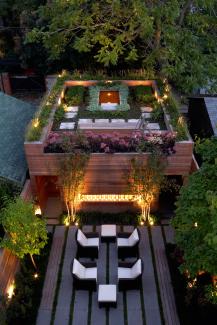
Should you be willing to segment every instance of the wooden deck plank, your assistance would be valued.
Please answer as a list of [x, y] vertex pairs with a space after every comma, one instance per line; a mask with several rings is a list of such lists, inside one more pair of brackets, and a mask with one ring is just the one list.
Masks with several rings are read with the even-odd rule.
[[61, 277], [61, 282], [58, 297], [55, 316], [54, 325], [68, 325], [69, 320], [70, 308], [71, 298], [73, 287], [73, 282], [72, 277], [70, 273], [70, 266], [71, 262], [75, 256], [76, 254], [76, 250], [77, 248], [75, 238], [76, 227], [69, 227], [66, 246], [64, 259]]
[[149, 241], [149, 237], [147, 227], [139, 227], [140, 233], [141, 234], [139, 246], [140, 256], [143, 262], [143, 273], [142, 277], [143, 293], [144, 305], [146, 320], [146, 325], [161, 325], [161, 319], [156, 286], [155, 280], [154, 271], [152, 260], [151, 250]]
[[[106, 312], [105, 308], [99, 308], [98, 303], [98, 292], [94, 292], [92, 295], [92, 299], [91, 320], [91, 325], [105, 325], [106, 323]], [[106, 282], [106, 265], [107, 247], [106, 243], [100, 243], [100, 247], [99, 252], [97, 267], [97, 280], [98, 284], [105, 284]], [[97, 227], [96, 229], [100, 234], [100, 228], [102, 227]]]
[[[120, 325], [124, 325], [124, 318], [123, 297], [123, 293], [118, 291], [118, 287], [117, 289], [117, 308], [110, 308], [109, 311], [109, 324], [111, 325], [116, 324]], [[117, 286], [117, 275], [118, 263], [117, 248], [117, 244], [115, 243], [110, 243], [109, 246], [109, 284], [116, 284]]]
[[[51, 315], [56, 286], [57, 279], [59, 266], [60, 261], [63, 247], [65, 230], [65, 226], [56, 226], [53, 238], [53, 240], [50, 254], [45, 279], [42, 295], [42, 297], [38, 313], [36, 325], [48, 325], [51, 318]], [[46, 318], [46, 323], [45, 321]]]
[[127, 307], [127, 311], [128, 325], [143, 324], [142, 315], [141, 305], [140, 290], [129, 290], [131, 291], [126, 291]]
[[168, 243], [170, 243], [174, 244], [175, 242], [174, 238], [175, 234], [174, 228], [170, 225], [168, 226], [164, 226], [164, 230], [167, 244]]
[[173, 290], [171, 282], [170, 273], [167, 261], [164, 244], [161, 229], [159, 226], [156, 226], [151, 229], [155, 257], [157, 273], [158, 277], [162, 304], [165, 322], [166, 325], [178, 325], [180, 324], [176, 308], [175, 299]]
[[[88, 317], [88, 309], [89, 295], [89, 291], [84, 291], [76, 290], [75, 295], [74, 309], [72, 325], [87, 325]], [[61, 324], [62, 325], [62, 321]]]

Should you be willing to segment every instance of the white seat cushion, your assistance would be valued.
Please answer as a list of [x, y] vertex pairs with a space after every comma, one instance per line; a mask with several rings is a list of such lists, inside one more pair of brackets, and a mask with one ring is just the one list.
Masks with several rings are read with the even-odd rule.
[[101, 236], [104, 237], [115, 237], [116, 235], [116, 225], [102, 225], [101, 228]]
[[73, 272], [72, 270], [73, 274], [74, 274], [79, 278], [84, 279], [85, 277], [86, 268], [76, 259], [74, 259], [73, 266]]
[[136, 228], [132, 233], [128, 239], [129, 243], [129, 246], [134, 246], [139, 240], [138, 230]]
[[138, 277], [142, 272], [142, 268], [141, 259], [139, 259], [134, 265], [131, 269], [131, 277], [134, 278]]
[[87, 241], [86, 246], [92, 246], [100, 248], [99, 247], [99, 238], [87, 238]]
[[77, 236], [77, 241], [83, 246], [87, 246], [88, 242], [88, 240], [84, 234], [80, 229], [78, 229]]
[[117, 238], [117, 246], [120, 247], [124, 247], [129, 246], [129, 242], [128, 238]]
[[128, 279], [132, 278], [131, 268], [119, 267], [118, 268], [118, 279]]
[[117, 290], [116, 285], [99, 285], [98, 294], [98, 301], [101, 302], [116, 302], [117, 298]]
[[85, 278], [88, 279], [96, 279], [97, 281], [97, 268], [95, 267], [91, 267], [89, 268], [85, 268]]

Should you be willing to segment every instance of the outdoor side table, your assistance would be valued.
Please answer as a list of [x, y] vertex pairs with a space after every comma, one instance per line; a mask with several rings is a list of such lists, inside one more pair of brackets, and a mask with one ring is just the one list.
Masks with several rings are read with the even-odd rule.
[[102, 225], [101, 228], [101, 238], [102, 242], [115, 242], [116, 240], [116, 225]]
[[98, 299], [99, 307], [112, 307], [116, 308], [117, 306], [117, 286], [113, 284], [106, 284], [102, 285], [101, 283], [98, 288]]

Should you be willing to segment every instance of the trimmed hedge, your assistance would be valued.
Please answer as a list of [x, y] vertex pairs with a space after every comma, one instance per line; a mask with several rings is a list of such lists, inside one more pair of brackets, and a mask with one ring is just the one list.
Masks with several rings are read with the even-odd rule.
[[68, 88], [65, 94], [64, 98], [68, 106], [75, 106], [79, 105], [83, 102], [84, 92], [84, 87], [82, 86], [73, 86], [69, 88]]

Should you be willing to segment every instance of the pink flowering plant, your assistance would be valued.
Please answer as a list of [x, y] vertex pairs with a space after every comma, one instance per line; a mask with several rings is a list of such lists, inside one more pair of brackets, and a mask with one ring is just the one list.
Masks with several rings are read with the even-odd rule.
[[79, 132], [78, 133], [70, 132], [51, 132], [48, 137], [45, 149], [45, 152], [69, 152], [78, 151], [90, 153], [106, 153], [151, 152], [158, 150], [160, 150], [163, 154], [168, 155], [175, 153], [174, 147], [176, 135], [172, 132], [159, 133], [151, 132], [145, 134], [139, 131], [135, 131], [129, 136], [123, 136], [116, 132], [99, 134], [89, 131], [83, 133]]

